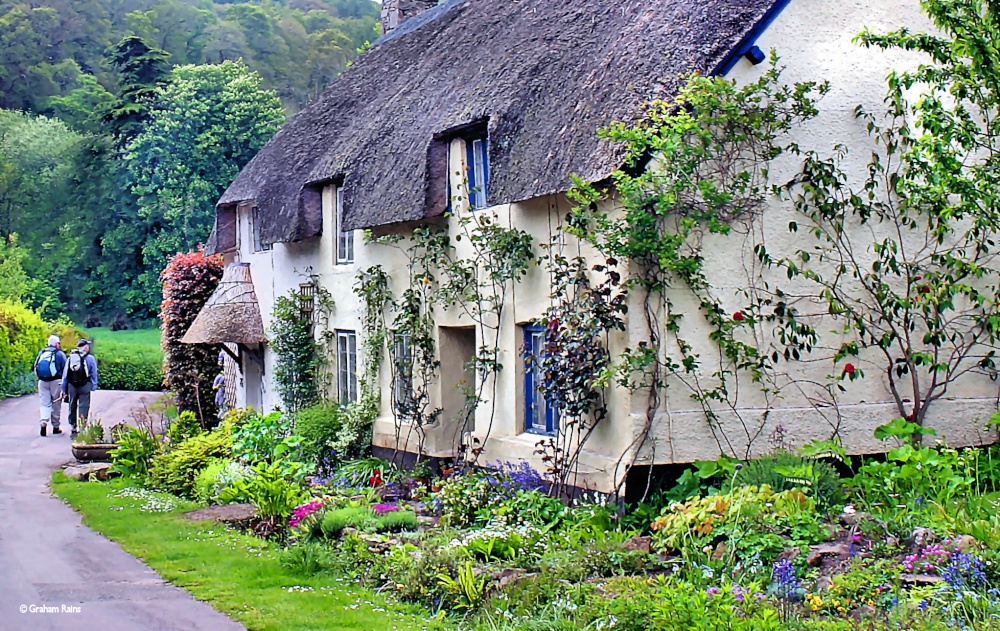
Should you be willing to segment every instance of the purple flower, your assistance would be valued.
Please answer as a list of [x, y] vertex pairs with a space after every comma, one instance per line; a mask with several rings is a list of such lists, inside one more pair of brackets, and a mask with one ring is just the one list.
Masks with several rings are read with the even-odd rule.
[[372, 509], [375, 514], [379, 516], [383, 515], [400, 510], [400, 507], [394, 504], [382, 503], [373, 505]]
[[791, 598], [800, 586], [795, 569], [790, 560], [784, 559], [774, 563], [772, 574], [772, 587], [780, 598]]
[[289, 526], [293, 528], [297, 526], [304, 519], [310, 515], [318, 511], [322, 508], [323, 504], [322, 500], [314, 500], [295, 508], [289, 520]]
[[959, 552], [952, 556], [948, 565], [942, 568], [940, 574], [951, 588], [955, 589], [972, 588], [985, 586], [987, 582], [985, 571], [985, 564], [981, 558], [972, 554]]

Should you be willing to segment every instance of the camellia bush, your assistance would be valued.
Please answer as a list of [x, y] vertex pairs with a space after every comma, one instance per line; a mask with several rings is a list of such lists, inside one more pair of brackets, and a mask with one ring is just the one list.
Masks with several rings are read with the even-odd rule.
[[201, 345], [183, 344], [181, 340], [217, 286], [222, 276], [223, 266], [221, 257], [207, 256], [200, 252], [178, 254], [171, 258], [161, 277], [163, 284], [163, 300], [161, 311], [164, 354], [164, 385], [177, 394], [178, 411], [191, 411], [197, 415], [203, 427], [207, 427], [216, 411], [212, 386], [218, 370], [218, 357], [220, 350], [217, 345]]

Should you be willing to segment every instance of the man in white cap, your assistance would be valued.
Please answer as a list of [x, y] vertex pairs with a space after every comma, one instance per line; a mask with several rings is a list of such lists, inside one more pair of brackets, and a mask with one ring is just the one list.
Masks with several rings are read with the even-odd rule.
[[56, 334], [48, 337], [48, 346], [39, 352], [34, 363], [34, 372], [38, 380], [38, 388], [40, 399], [40, 436], [46, 436], [48, 421], [52, 421], [53, 434], [61, 434], [60, 424], [63, 395], [62, 388], [62, 378], [67, 359], [65, 353], [60, 349], [61, 344], [60, 339]]

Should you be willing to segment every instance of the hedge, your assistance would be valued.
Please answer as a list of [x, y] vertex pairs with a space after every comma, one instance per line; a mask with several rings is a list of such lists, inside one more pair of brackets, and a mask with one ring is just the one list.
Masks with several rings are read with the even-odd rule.
[[109, 357], [98, 357], [99, 388], [107, 390], [154, 391], [163, 391], [163, 370], [161, 361], [143, 356], [139, 352]]
[[36, 381], [30, 376], [36, 354], [46, 344], [47, 327], [38, 314], [20, 303], [0, 301], [0, 398], [24, 394], [33, 390]]

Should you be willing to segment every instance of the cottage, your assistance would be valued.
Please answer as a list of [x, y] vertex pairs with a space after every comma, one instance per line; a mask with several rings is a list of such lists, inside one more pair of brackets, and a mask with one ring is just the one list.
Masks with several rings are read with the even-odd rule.
[[[829, 80], [819, 115], [791, 132], [801, 145], [829, 151], [836, 144], [870, 147], [865, 124], [854, 117], [855, 106], [880, 107], [890, 67], [915, 63], [901, 54], [865, 49], [851, 41], [864, 28], [926, 27], [915, 0], [824, 3], [808, 0], [686, 0], [657, 1], [547, 0], [385, 0], [382, 36], [312, 104], [287, 124], [242, 171], [219, 201], [216, 225], [207, 248], [249, 273], [253, 288], [234, 293], [257, 300], [261, 322], [248, 322], [242, 339], [227, 327], [200, 325], [195, 341], [230, 342], [241, 365], [236, 400], [269, 410], [281, 405], [272, 383], [274, 352], [261, 339], [277, 297], [298, 291], [330, 358], [330, 396], [348, 406], [373, 393], [372, 439], [375, 449], [447, 457], [473, 454], [482, 460], [527, 460], [539, 468], [573, 469], [567, 484], [606, 491], [620, 487], [633, 467], [760, 452], [779, 440], [796, 444], [837, 435], [853, 453], [881, 449], [871, 431], [900, 414], [885, 378], [872, 366], [865, 379], [844, 380], [844, 364], [818, 360], [787, 369], [778, 395], [738, 376], [715, 409], [680, 383], [652, 401], [647, 390], [613, 377], [600, 387], [600, 413], [572, 421], [549, 398], [543, 359], [550, 350], [543, 320], [554, 301], [552, 264], [533, 260], [545, 256], [582, 257], [588, 269], [607, 263], [602, 253], [562, 231], [570, 208], [571, 175], [604, 185], [625, 160], [623, 144], [600, 138], [595, 131], [615, 121], [636, 122], [650, 100], [672, 98], [685, 75], [715, 74], [745, 85], [767, 71], [767, 50], [779, 54], [786, 81]], [[740, 319], [755, 236], [765, 235], [774, 251], [796, 249], [785, 203], [770, 199], [752, 234], [741, 239], [708, 234], [703, 245], [706, 276], [722, 307]], [[986, 376], [970, 374], [940, 400], [927, 421], [954, 445], [983, 439], [974, 420], [987, 420], [996, 409], [996, 388]], [[620, 326], [599, 339], [613, 360], [650, 336], [641, 301], [631, 294]], [[672, 308], [691, 314], [682, 324], [706, 359], [715, 355], [693, 296], [677, 291]], [[360, 277], [377, 283], [385, 293], [371, 310], [373, 295], [358, 289]], [[320, 318], [316, 289], [331, 296], [334, 307]], [[710, 382], [714, 369], [710, 359], [690, 374]], [[613, 190], [600, 204], [613, 214], [619, 203]], [[790, 163], [774, 165], [787, 180], [799, 166]], [[864, 170], [865, 150], [847, 167]], [[498, 242], [519, 235], [530, 237], [523, 243]], [[221, 314], [219, 300], [205, 308]]]

